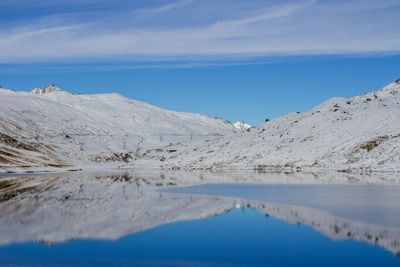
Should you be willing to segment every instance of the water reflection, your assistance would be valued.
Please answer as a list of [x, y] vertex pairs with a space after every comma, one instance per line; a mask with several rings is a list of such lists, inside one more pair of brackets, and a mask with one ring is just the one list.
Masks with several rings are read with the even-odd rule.
[[376, 247], [362, 243], [349, 241], [333, 242], [306, 226], [300, 226], [282, 221], [271, 217], [267, 217], [260, 212], [248, 208], [234, 209], [223, 215], [200, 220], [191, 221], [168, 224], [140, 233], [129, 235], [116, 241], [73, 240], [68, 242], [49, 245], [35, 243], [15, 244], [0, 248], [0, 266], [159, 266], [305, 266], [309, 267], [318, 266], [388, 266], [398, 266], [400, 260], [395, 256]]
[[[333, 183], [331, 175], [319, 176], [300, 174], [289, 176], [282, 174], [273, 175], [212, 173], [179, 173], [129, 172], [78, 173], [54, 174], [31, 176], [4, 177], [0, 179], [0, 244], [4, 246], [31, 241], [51, 244], [80, 239], [94, 239], [117, 240], [129, 234], [136, 233], [171, 223], [200, 219], [224, 214], [238, 207], [251, 208], [270, 216], [281, 219], [295, 225], [299, 224], [311, 226], [315, 230], [334, 240], [355, 240], [381, 247], [395, 254], [400, 254], [400, 225], [395, 216], [386, 218], [389, 223], [377, 223], [368, 219], [377, 207], [371, 204], [372, 210], [368, 210], [368, 204], [364, 208], [364, 216], [359, 217], [348, 216], [344, 213], [336, 213], [318, 197], [318, 203], [306, 202], [304, 195], [325, 195], [329, 193], [326, 188], [333, 188], [327, 184], [321, 192], [321, 187], [311, 187], [307, 184]], [[236, 185], [236, 192], [218, 189], [218, 185], [205, 187], [170, 189], [179, 186], [187, 186], [206, 183], [224, 183], [233, 181], [240, 183], [270, 183], [258, 190], [248, 185]], [[283, 191], [273, 193], [274, 184], [281, 182], [289, 183], [303, 183], [308, 188], [303, 195], [288, 185], [279, 185]], [[389, 205], [395, 211], [399, 210], [400, 191], [397, 187], [391, 189], [393, 199], [386, 204], [381, 202], [384, 207]], [[343, 186], [350, 196], [362, 187]], [[343, 176], [336, 179], [336, 183], [350, 182], [354, 183], [354, 179]], [[380, 178], [369, 177], [370, 181], [385, 181]], [[374, 193], [379, 194], [379, 190]]]
[[231, 200], [215, 197], [188, 196], [160, 192], [156, 190], [162, 186], [171, 184], [172, 178], [162, 178], [162, 185], [158, 178], [148, 178], [132, 174], [123, 173], [119, 174], [107, 175], [91, 174], [46, 176], [42, 177], [16, 177], [2, 180], [0, 212], [0, 244], [7, 244], [16, 242], [41, 241], [48, 243], [61, 242], [73, 239], [117, 239], [130, 233], [143, 231], [164, 224], [177, 221], [196, 219], [223, 213], [230, 209], [233, 205]]

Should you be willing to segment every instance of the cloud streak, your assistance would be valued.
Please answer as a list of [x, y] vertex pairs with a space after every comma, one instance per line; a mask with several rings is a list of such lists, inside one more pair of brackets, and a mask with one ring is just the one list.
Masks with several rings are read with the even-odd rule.
[[138, 10], [139, 13], [146, 14], [154, 14], [166, 12], [181, 8], [189, 5], [195, 1], [193, 0], [177, 0], [179, 1], [170, 2], [166, 4], [159, 7], [151, 8], [149, 8]]
[[[284, 55], [358, 54], [381, 53], [400, 53], [400, 38], [398, 13], [400, 12], [400, 0], [381, 1], [377, 0], [319, 1], [314, 0], [286, 1], [229, 1], [225, 0], [213, 1], [175, 0], [177, 1], [160, 1], [159, 5], [138, 8], [132, 6], [127, 10], [115, 10], [104, 13], [92, 13], [89, 21], [72, 23], [58, 19], [56, 25], [47, 19], [55, 14], [42, 14], [40, 20], [34, 20], [23, 26], [0, 29], [0, 63], [18, 63], [68, 61], [107, 59], [141, 60], [196, 59], [240, 57], [249, 58]], [[103, 19], [106, 15], [110, 23], [105, 23]], [[11, 26], [16, 21], [10, 21]]]

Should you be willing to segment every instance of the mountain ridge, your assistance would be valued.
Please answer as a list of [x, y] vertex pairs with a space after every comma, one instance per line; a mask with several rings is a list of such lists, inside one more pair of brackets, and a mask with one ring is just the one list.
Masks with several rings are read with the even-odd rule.
[[162, 148], [173, 144], [185, 142], [189, 140], [197, 142], [215, 135], [227, 135], [235, 132], [234, 126], [225, 120], [201, 114], [178, 112], [167, 110], [139, 101], [129, 99], [117, 94], [105, 94], [91, 95], [71, 94], [53, 86], [39, 91], [35, 89], [33, 93], [25, 92], [16, 92], [4, 89], [0, 90], [0, 132], [2, 137], [0, 141], [0, 167], [7, 169], [17, 167], [66, 166], [84, 165], [109, 162], [124, 163], [140, 156], [148, 150]]
[[173, 169], [250, 169], [260, 171], [283, 171], [324, 170], [347, 171], [360, 170], [364, 172], [375, 171], [400, 171], [400, 82], [394, 82], [376, 91], [357, 96], [332, 98], [306, 112], [291, 113], [260, 125], [243, 130], [237, 130], [233, 124], [225, 120], [205, 115], [170, 111], [139, 101], [126, 98], [118, 94], [108, 94], [86, 95], [66, 93], [53, 85], [49, 91], [45, 88], [37, 94], [0, 89], [0, 167], [4, 170], [22, 167], [53, 167], [105, 165], [132, 167], [139, 166]]
[[375, 171], [400, 171], [400, 83], [393, 82], [377, 91], [354, 97], [332, 98], [317, 106], [308, 112], [288, 114], [227, 138], [217, 138], [202, 146], [194, 148], [198, 153], [183, 157], [179, 155], [170, 160], [170, 165], [179, 167], [209, 169], [254, 169], [258, 171], [279, 171], [324, 170], [348, 171], [359, 170], [364, 172]]

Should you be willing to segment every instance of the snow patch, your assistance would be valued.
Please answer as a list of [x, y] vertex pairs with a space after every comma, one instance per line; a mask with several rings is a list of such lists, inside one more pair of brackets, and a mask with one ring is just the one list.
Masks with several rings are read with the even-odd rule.
[[39, 95], [52, 93], [57, 92], [61, 92], [62, 90], [60, 88], [53, 84], [50, 85], [44, 88], [36, 88], [31, 91], [32, 94], [37, 94]]
[[236, 129], [244, 131], [245, 130], [247, 130], [252, 127], [251, 125], [243, 123], [239, 121], [238, 121], [234, 123], [233, 124], [233, 125]]

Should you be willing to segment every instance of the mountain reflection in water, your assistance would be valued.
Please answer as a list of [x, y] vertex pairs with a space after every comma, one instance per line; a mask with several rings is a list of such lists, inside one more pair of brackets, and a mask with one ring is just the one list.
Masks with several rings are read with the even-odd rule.
[[[308, 176], [290, 177], [249, 174], [183, 173], [137, 173], [133, 172], [87, 173], [75, 173], [6, 177], [0, 178], [0, 264], [52, 265], [44, 259], [52, 258], [60, 265], [76, 265], [85, 258], [87, 265], [107, 265], [156, 263], [160, 265], [215, 264], [237, 264], [266, 265], [266, 259], [273, 266], [286, 266], [301, 261], [313, 266], [312, 262], [332, 266], [344, 266], [352, 262], [366, 266], [384, 265], [393, 266], [400, 264], [400, 259], [394, 255], [400, 254], [400, 224], [396, 221], [399, 210], [400, 187], [394, 184], [386, 188], [382, 185], [344, 184], [345, 178], [339, 178], [340, 184], [331, 185], [331, 178]], [[380, 207], [390, 211], [383, 221], [371, 220], [371, 214], [378, 214], [375, 200], [379, 200]], [[59, 252], [69, 255], [75, 250], [83, 251], [67, 260], [61, 257]], [[195, 187], [190, 186], [205, 183], [224, 183]], [[100, 252], [108, 248], [107, 261]], [[359, 198], [361, 194], [372, 201], [367, 203]], [[345, 197], [351, 202], [348, 206], [350, 212], [346, 212]], [[92, 261], [92, 253], [96, 253], [97, 261]], [[294, 257], [292, 262], [286, 257], [285, 253]], [[325, 185], [312, 184], [313, 179]], [[333, 261], [335, 253], [342, 256]], [[340, 199], [335, 199], [340, 191]], [[286, 184], [277, 184], [282, 180]], [[338, 243], [331, 240], [343, 240]], [[235, 253], [227, 253], [229, 249]]]

